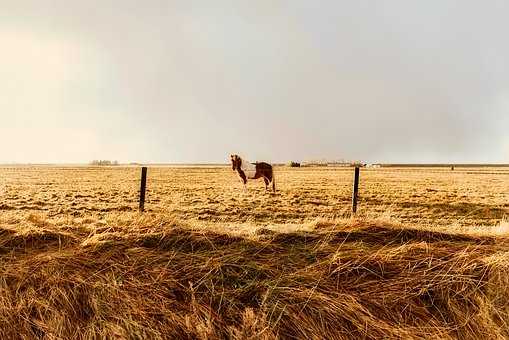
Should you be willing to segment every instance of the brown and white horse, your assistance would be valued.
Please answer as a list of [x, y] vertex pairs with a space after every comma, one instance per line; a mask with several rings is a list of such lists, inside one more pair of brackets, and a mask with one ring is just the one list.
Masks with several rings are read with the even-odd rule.
[[233, 171], [237, 171], [245, 187], [248, 179], [256, 179], [263, 178], [265, 185], [267, 191], [270, 182], [272, 182], [272, 189], [274, 193], [276, 191], [275, 184], [275, 180], [273, 171], [273, 167], [269, 164], [264, 162], [257, 162], [253, 164], [243, 159], [237, 155], [231, 155], [230, 157]]

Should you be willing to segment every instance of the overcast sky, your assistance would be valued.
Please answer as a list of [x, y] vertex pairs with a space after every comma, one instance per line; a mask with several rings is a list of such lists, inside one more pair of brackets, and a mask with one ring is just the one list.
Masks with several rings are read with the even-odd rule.
[[148, 162], [227, 162], [229, 153], [238, 153], [250, 160], [281, 161], [315, 159], [356, 159], [371, 162], [509, 162], [509, 1], [407, 1], [273, 1], [190, 1], [78, 0], [44, 1], [0, 0], [0, 162], [87, 162], [93, 159]]

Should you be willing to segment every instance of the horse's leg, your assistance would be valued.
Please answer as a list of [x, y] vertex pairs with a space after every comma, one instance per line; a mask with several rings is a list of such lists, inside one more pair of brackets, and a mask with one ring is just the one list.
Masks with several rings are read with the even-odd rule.
[[273, 180], [274, 180], [273, 176], [272, 169], [265, 171], [264, 176], [265, 183], [266, 185], [266, 189], [269, 190], [268, 187], [268, 185], [272, 182], [274, 188], [274, 185]]
[[247, 191], [247, 178], [244, 172], [239, 172], [240, 177], [244, 186], [244, 191]]
[[274, 175], [273, 168], [271, 168], [270, 172], [272, 185], [273, 193], [276, 193], [275, 176]]

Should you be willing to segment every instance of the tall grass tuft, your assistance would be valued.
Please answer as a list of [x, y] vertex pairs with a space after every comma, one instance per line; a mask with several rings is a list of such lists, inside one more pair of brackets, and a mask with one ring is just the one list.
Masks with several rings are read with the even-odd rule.
[[6, 225], [0, 225], [0, 338], [7, 339], [196, 339], [263, 339], [286, 338], [331, 339], [374, 339], [393, 338], [416, 339], [503, 339], [509, 337], [509, 238], [497, 234], [473, 235], [409, 228], [383, 220], [351, 219], [329, 221], [317, 220], [304, 231], [279, 231], [265, 229], [246, 235], [199, 229], [182, 221], [143, 216], [104, 226], [89, 220], [67, 220], [63, 223], [45, 223], [40, 216], [26, 221], [18, 221], [26, 226], [20, 230]]

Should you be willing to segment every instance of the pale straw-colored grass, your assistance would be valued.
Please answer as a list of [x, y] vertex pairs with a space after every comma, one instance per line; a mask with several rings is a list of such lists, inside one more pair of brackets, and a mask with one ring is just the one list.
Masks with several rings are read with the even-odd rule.
[[0, 168], [0, 339], [328, 339], [509, 339], [509, 238], [508, 173], [506, 169], [487, 170], [380, 169], [362, 170], [358, 215], [350, 214], [351, 171], [347, 169], [297, 169], [277, 168], [278, 194], [265, 193], [261, 183], [252, 183], [245, 192], [229, 168], [197, 169], [150, 168], [145, 215], [137, 213], [138, 168], [41, 168]]
[[157, 214], [128, 214], [110, 213], [102, 222], [91, 218], [53, 218], [34, 213], [18, 220], [4, 215], [0, 222], [0, 337], [6, 339], [86, 339], [107, 338], [116, 339], [221, 338], [252, 339], [295, 338], [344, 339], [359, 338], [452, 339], [509, 338], [509, 239], [497, 227], [480, 235], [407, 227], [384, 215], [378, 219], [358, 218], [316, 219], [300, 226], [253, 226], [254, 233], [247, 224], [238, 229], [204, 226]]

